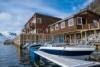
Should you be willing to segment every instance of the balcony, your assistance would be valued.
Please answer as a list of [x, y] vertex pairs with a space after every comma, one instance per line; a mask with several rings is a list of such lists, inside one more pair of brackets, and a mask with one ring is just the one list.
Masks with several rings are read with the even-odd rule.
[[100, 23], [98, 22], [96, 23], [92, 23], [81, 25], [78, 26], [77, 24], [77, 30], [89, 30], [100, 29]]
[[100, 29], [100, 23], [98, 22], [99, 23], [94, 23], [88, 24], [88, 29]]

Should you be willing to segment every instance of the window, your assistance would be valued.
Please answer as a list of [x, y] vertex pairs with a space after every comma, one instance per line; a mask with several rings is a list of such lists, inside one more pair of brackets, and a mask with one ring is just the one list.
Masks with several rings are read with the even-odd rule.
[[32, 23], [36, 23], [36, 19], [34, 18], [32, 21]]
[[74, 19], [72, 18], [73, 19], [69, 19], [68, 22], [68, 26], [74, 26]]
[[77, 25], [82, 25], [82, 17], [77, 17]]
[[59, 25], [57, 24], [55, 24], [55, 30], [59, 30]]
[[95, 24], [99, 22], [97, 20], [93, 20], [94, 25]]
[[64, 43], [64, 36], [63, 35], [59, 35], [59, 43]]
[[54, 27], [52, 25], [50, 28], [50, 31], [53, 31], [54, 29]]
[[46, 28], [45, 31], [48, 32], [49, 32], [48, 28]]
[[93, 24], [96, 28], [99, 24], [99, 21], [97, 20], [93, 20]]
[[86, 18], [82, 18], [82, 23], [85, 24], [86, 24]]
[[35, 29], [30, 32], [36, 34], [36, 29]]
[[65, 28], [65, 22], [61, 22], [61, 29]]
[[42, 23], [42, 19], [41, 18], [37, 18], [37, 23]]

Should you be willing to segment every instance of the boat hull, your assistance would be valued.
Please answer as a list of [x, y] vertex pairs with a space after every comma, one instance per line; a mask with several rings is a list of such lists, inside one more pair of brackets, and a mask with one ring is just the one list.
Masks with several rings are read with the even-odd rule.
[[70, 51], [58, 50], [46, 49], [42, 49], [40, 50], [51, 54], [59, 55], [68, 56], [76, 56], [85, 55], [89, 55], [94, 51]]
[[27, 48], [29, 52], [29, 54], [30, 64], [32, 64], [38, 62], [40, 60], [40, 56], [35, 53], [35, 51], [37, 51], [39, 49], [41, 45], [33, 45], [31, 46], [30, 46]]

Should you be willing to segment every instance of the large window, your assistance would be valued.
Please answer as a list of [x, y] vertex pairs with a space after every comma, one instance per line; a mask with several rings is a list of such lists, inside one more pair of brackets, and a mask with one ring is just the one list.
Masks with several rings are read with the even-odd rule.
[[30, 32], [36, 34], [36, 29], [35, 29]]
[[32, 23], [36, 23], [36, 19], [35, 17], [32, 21]]
[[96, 24], [100, 21], [97, 20], [93, 20], [93, 23]]
[[86, 24], [86, 18], [85, 17], [83, 18], [82, 16], [82, 23], [85, 24]]
[[55, 30], [59, 30], [59, 24], [55, 24]]
[[95, 27], [99, 27], [99, 21], [97, 20], [93, 20], [93, 24]]
[[82, 17], [77, 17], [77, 25], [82, 25]]
[[68, 26], [74, 26], [74, 19], [72, 18], [68, 20]]
[[47, 27], [45, 30], [48, 34], [49, 31]]
[[65, 22], [63, 22], [65, 21], [61, 22], [61, 29], [65, 28]]
[[37, 18], [37, 23], [42, 23], [42, 19], [41, 18]]
[[50, 31], [53, 31], [54, 30], [54, 26], [50, 26]]

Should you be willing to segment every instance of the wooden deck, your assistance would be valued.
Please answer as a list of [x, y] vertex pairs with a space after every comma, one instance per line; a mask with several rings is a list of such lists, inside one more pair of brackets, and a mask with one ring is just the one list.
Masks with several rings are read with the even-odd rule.
[[57, 64], [62, 67], [85, 67], [92, 66], [98, 64], [100, 64], [100, 63], [87, 61], [74, 59], [61, 56], [49, 54], [42, 51], [35, 51], [35, 53], [44, 58], [48, 60]]

